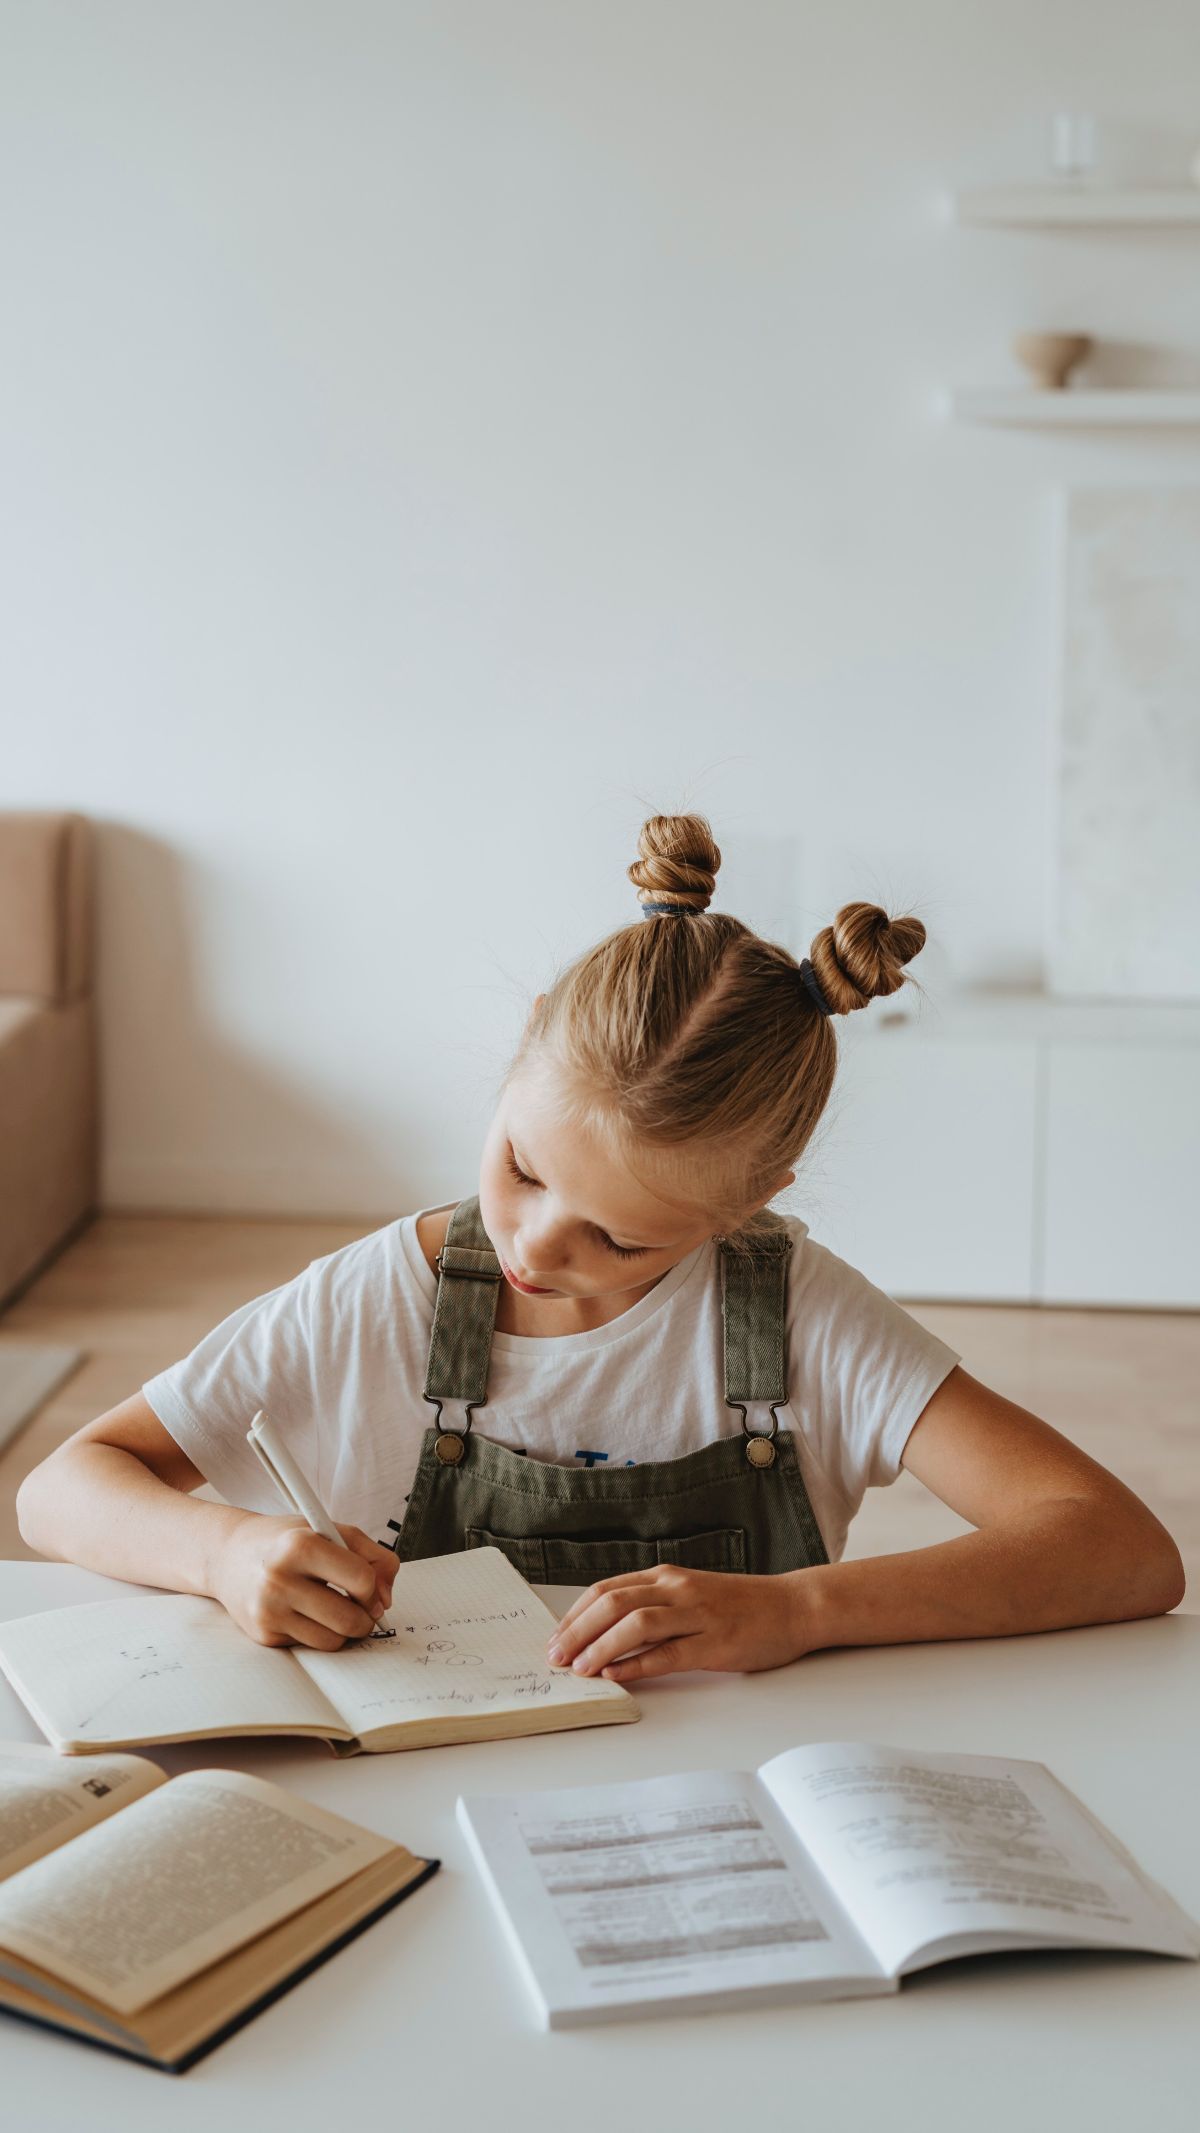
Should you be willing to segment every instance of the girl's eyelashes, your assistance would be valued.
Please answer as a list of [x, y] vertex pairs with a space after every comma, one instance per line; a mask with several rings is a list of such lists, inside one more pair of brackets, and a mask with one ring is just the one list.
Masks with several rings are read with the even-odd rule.
[[[627, 1248], [617, 1245], [604, 1232], [596, 1231], [607, 1250], [622, 1259], [630, 1259], [645, 1255], [647, 1248]], [[517, 1164], [510, 1144], [507, 1150], [506, 1162], [510, 1174], [515, 1181], [525, 1186], [536, 1187], [539, 1182], [522, 1171]]]

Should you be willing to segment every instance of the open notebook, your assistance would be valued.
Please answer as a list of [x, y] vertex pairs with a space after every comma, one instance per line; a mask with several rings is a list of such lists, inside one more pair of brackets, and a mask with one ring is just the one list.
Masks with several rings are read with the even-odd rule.
[[337, 1652], [259, 1646], [240, 1631], [217, 1601], [177, 1595], [103, 1601], [49, 1611], [0, 1624], [0, 1667], [54, 1747], [64, 1754], [92, 1754], [115, 1748], [230, 1735], [318, 1735], [344, 1755], [522, 1735], [637, 1719], [639, 1707], [620, 1685], [549, 1667], [545, 1649], [556, 1619], [499, 1550], [486, 1548], [400, 1565], [388, 1620], [396, 1634], [348, 1644]]
[[43, 1746], [0, 1742], [0, 2008], [178, 2073], [245, 2022], [434, 1873], [437, 1863], [255, 1777], [224, 1770], [193, 1771], [170, 1780], [147, 1759], [113, 1754], [71, 1767]]
[[754, 1772], [697, 1772], [622, 1784], [458, 1800], [458, 1812], [544, 2022], [554, 2027], [634, 2015], [890, 1993], [913, 1971], [966, 1955], [1024, 1949], [1089, 1948], [1200, 1957], [1198, 1927], [1042, 1763], [843, 1742], [809, 1744], [777, 1755]]

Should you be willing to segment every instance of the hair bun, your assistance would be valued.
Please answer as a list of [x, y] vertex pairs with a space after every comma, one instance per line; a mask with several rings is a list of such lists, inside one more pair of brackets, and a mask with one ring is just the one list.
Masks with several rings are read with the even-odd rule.
[[626, 869], [629, 880], [638, 888], [640, 904], [664, 901], [694, 912], [705, 912], [714, 892], [722, 856], [706, 819], [696, 815], [657, 815], [644, 822], [638, 840], [639, 858]]
[[859, 902], [841, 907], [833, 923], [814, 938], [810, 953], [812, 966], [831, 1013], [844, 1014], [866, 1006], [872, 998], [893, 994], [906, 980], [905, 966], [925, 945], [926, 931], [921, 921], [911, 916], [892, 919], [878, 906]]
[[704, 815], [650, 815], [637, 839], [637, 859], [628, 871], [640, 904], [675, 903], [684, 911], [709, 911], [721, 854]]

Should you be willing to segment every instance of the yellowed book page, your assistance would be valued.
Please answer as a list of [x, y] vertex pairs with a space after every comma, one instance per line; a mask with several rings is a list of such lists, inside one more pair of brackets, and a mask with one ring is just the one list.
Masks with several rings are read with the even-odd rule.
[[296, 1648], [297, 1665], [317, 1684], [354, 1733], [363, 1738], [373, 1730], [436, 1717], [471, 1719], [566, 1705], [620, 1705], [635, 1713], [634, 1700], [619, 1685], [549, 1667], [545, 1649], [556, 1619], [499, 1550], [487, 1547], [401, 1565], [395, 1579], [389, 1622], [396, 1636], [346, 1646], [331, 1654]]
[[94, 1998], [70, 1993], [36, 1965], [28, 1967], [28, 1985], [0, 1975], [0, 2005], [40, 2016], [97, 2039], [141, 2045], [165, 2064], [176, 2060], [244, 2010], [293, 1976], [306, 1962], [353, 1928], [424, 1871], [427, 1862], [398, 1845], [390, 1854], [312, 1904], [123, 2020], [101, 2008]]
[[73, 1752], [143, 1741], [301, 1727], [322, 1731], [340, 1728], [337, 1714], [294, 1662], [289, 1649], [260, 1646], [242, 1632], [215, 1599], [170, 1595], [89, 1603], [16, 1619], [0, 1626], [0, 1666], [54, 1745]]
[[165, 1774], [145, 1758], [120, 1755], [91, 1759], [85, 1767], [65, 1761], [46, 1745], [18, 1742], [0, 1742], [0, 1880], [42, 1857], [166, 1781]]
[[64, 1849], [28, 1867], [0, 1886], [0, 1948], [39, 1965], [119, 2014], [130, 2015], [396, 1849], [392, 1842], [255, 1778], [237, 1772], [205, 1771], [182, 1775]]

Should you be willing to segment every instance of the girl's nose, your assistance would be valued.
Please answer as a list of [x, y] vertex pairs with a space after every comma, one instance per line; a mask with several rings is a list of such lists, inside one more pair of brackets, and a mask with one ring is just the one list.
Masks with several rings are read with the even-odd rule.
[[514, 1234], [514, 1247], [519, 1256], [521, 1266], [535, 1283], [539, 1276], [548, 1276], [560, 1270], [563, 1262], [561, 1245], [553, 1230], [539, 1231], [527, 1227]]

